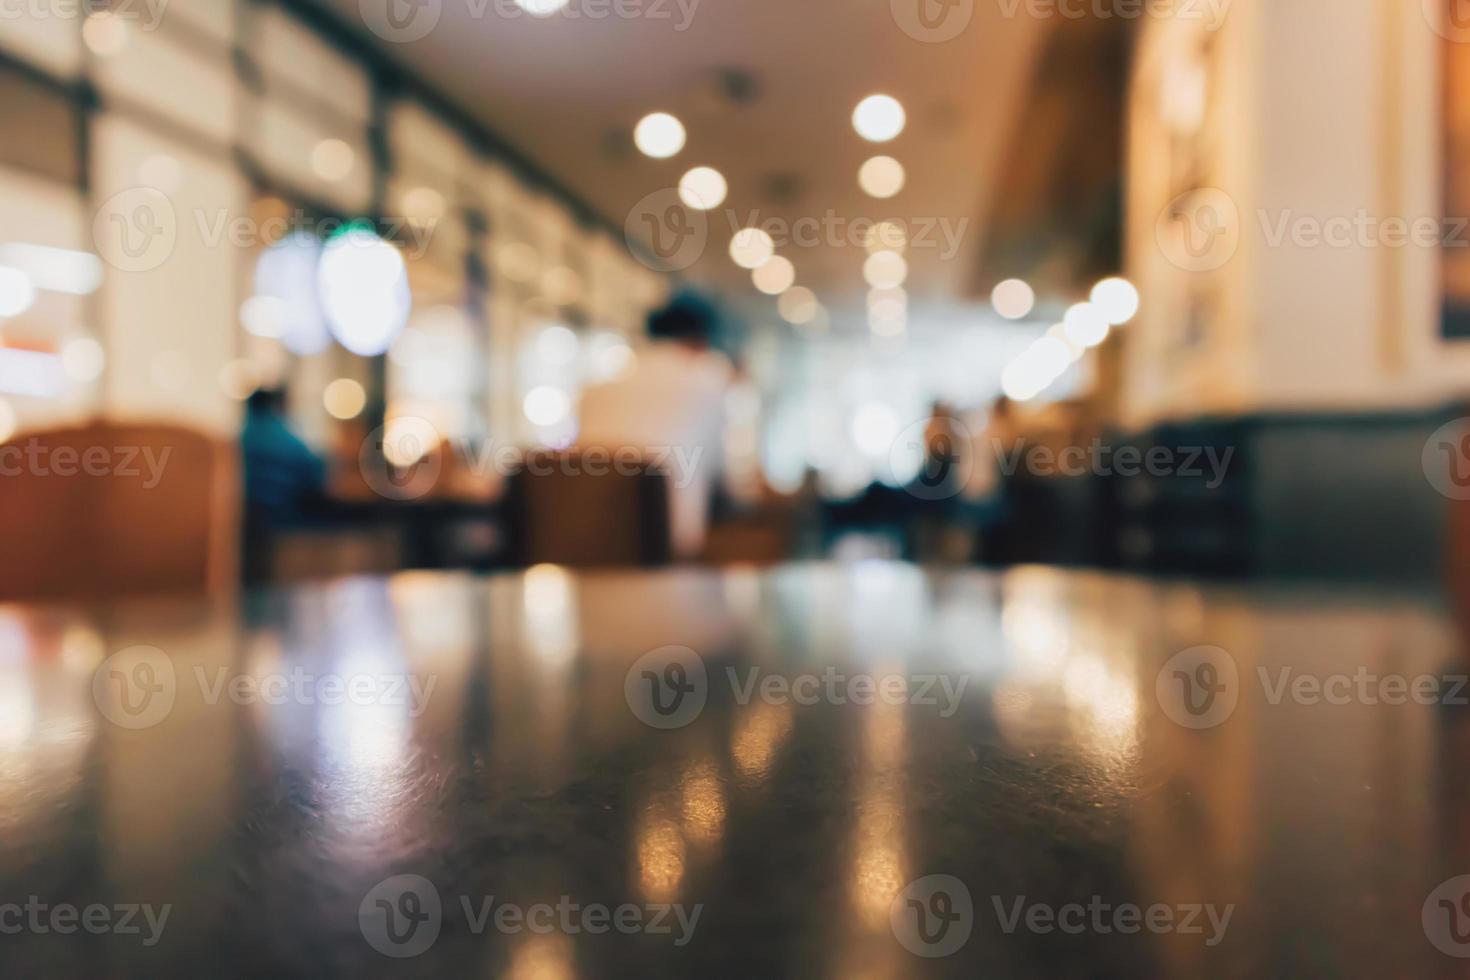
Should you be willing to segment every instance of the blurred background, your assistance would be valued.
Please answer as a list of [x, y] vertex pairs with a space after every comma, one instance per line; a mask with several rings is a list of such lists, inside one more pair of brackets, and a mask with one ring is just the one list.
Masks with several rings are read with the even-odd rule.
[[1470, 424], [1458, 420], [1470, 366], [1470, 184], [1470, 35], [1447, 0], [1157, 0], [852, 0], [843, 4], [669, 0], [158, 0], [71, 7], [39, 1], [0, 13], [0, 534], [14, 559], [0, 582], [5, 595], [266, 582], [400, 568], [775, 562], [800, 557], [893, 557], [954, 564], [1031, 562], [1215, 575], [1433, 580], [1453, 565], [1456, 501], [1470, 496]]

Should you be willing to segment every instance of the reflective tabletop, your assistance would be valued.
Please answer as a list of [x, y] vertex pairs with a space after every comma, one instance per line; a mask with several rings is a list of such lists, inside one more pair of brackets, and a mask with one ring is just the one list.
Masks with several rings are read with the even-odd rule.
[[87, 608], [0, 606], [0, 975], [19, 977], [323, 976], [660, 977], [1452, 977], [1470, 974], [1470, 702], [1459, 641], [1435, 600], [1324, 588], [1207, 586], [1021, 567], [1004, 575], [864, 563], [582, 575], [549, 565], [493, 578], [421, 573], [302, 586], [233, 600], [146, 600]]

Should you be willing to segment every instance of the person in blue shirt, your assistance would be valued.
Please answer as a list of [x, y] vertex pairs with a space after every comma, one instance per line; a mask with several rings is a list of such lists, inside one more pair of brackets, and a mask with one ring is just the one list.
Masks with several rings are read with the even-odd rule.
[[285, 392], [280, 389], [259, 389], [248, 398], [241, 437], [246, 507], [250, 520], [276, 527], [295, 525], [308, 521], [323, 499], [327, 480], [327, 464], [294, 431], [285, 413]]

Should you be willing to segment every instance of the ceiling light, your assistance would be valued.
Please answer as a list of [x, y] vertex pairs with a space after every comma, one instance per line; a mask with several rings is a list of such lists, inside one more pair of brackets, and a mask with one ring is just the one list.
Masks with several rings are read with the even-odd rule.
[[876, 156], [866, 161], [860, 169], [858, 177], [859, 183], [864, 192], [875, 198], [884, 199], [893, 197], [902, 190], [905, 182], [905, 172], [903, 166], [894, 158], [887, 156]]
[[1110, 328], [1099, 309], [1090, 303], [1080, 303], [1070, 307], [1065, 316], [1063, 327], [1067, 339], [1082, 348], [1090, 348], [1098, 345], [1108, 336]]
[[795, 268], [789, 260], [781, 256], [775, 256], [752, 272], [752, 280], [757, 289], [768, 295], [778, 295], [793, 287], [795, 280]]
[[663, 112], [656, 112], [644, 116], [636, 125], [634, 131], [634, 142], [640, 152], [654, 159], [665, 159], [673, 156], [680, 152], [686, 143], [686, 132], [682, 123], [673, 115]]
[[996, 313], [1004, 318], [1014, 320], [1022, 319], [1031, 313], [1035, 305], [1035, 294], [1031, 287], [1021, 279], [1008, 279], [995, 286], [991, 295], [991, 304]]
[[870, 142], [886, 142], [896, 137], [903, 131], [907, 116], [901, 104], [891, 96], [879, 94], [864, 98], [854, 110], [852, 118], [853, 126], [859, 135]]
[[543, 18], [552, 16], [567, 6], [570, 0], [514, 0], [518, 6], [534, 17]]
[[729, 250], [732, 260], [741, 267], [747, 269], [755, 269], [766, 263], [774, 253], [774, 243], [770, 235], [760, 228], [746, 228], [736, 233], [731, 240]]
[[727, 192], [727, 184], [724, 177], [715, 168], [705, 167], [697, 167], [690, 170], [681, 178], [678, 189], [679, 196], [685, 205], [696, 210], [710, 210], [720, 205], [725, 199]]
[[870, 286], [876, 289], [890, 289], [903, 285], [907, 275], [907, 263], [897, 252], [883, 251], [872, 254], [865, 263], [863, 271], [865, 279]]
[[1091, 293], [1091, 301], [1108, 323], [1114, 325], [1120, 325], [1128, 322], [1137, 314], [1140, 304], [1140, 297], [1136, 288], [1126, 279], [1114, 277], [1103, 280], [1096, 284]]

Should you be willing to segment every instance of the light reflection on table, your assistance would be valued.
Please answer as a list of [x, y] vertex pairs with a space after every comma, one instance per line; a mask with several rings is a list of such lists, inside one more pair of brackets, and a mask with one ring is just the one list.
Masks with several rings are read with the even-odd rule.
[[[0, 935], [0, 958], [39, 975], [170, 975], [221, 965], [242, 975], [438, 975], [450, 970], [522, 978], [633, 975], [723, 976], [1460, 975], [1423, 935], [1419, 908], [1436, 883], [1470, 870], [1469, 711], [1431, 706], [1274, 704], [1249, 689], [1257, 668], [1438, 675], [1461, 667], [1447, 623], [1433, 602], [1311, 590], [1214, 587], [1042, 570], [930, 573], [899, 564], [579, 575], [551, 566], [487, 579], [419, 573], [330, 583], [229, 601], [154, 600], [84, 610], [0, 606], [0, 897], [43, 895], [52, 903], [170, 902], [169, 930], [154, 948], [119, 935]], [[1236, 904], [1229, 934], [1214, 948], [1188, 935], [1006, 934], [997, 924], [992, 897], [1064, 904], [1097, 894], [1116, 902]], [[471, 932], [457, 911], [461, 894], [518, 903], [703, 903], [701, 923], [686, 947], [652, 935]], [[831, 668], [850, 674], [942, 674], [967, 685], [952, 717], [918, 704], [738, 703], [726, 672], [794, 677]], [[1187, 731], [1160, 712], [1154, 680], [1172, 653], [1202, 643], [1228, 649], [1248, 682], [1235, 713], [1216, 729]], [[446, 899], [446, 926], [433, 947], [415, 959], [388, 960], [368, 946], [358, 929], [358, 905], [377, 882], [396, 874], [424, 875]], [[956, 875], [975, 897], [975, 930], [960, 953], [920, 960], [896, 942], [889, 920], [894, 895], [917, 876]], [[624, 694], [628, 668], [647, 651], [673, 644], [695, 649], [710, 669], [710, 703], [689, 726], [660, 732], [638, 720]], [[178, 679], [173, 709], [155, 726], [129, 731], [108, 719], [93, 696], [93, 675], [114, 652], [142, 644], [163, 650]], [[321, 703], [321, 698], [208, 698], [219, 677], [259, 686], [297, 670], [318, 677], [416, 678], [424, 695], [404, 703]]]

